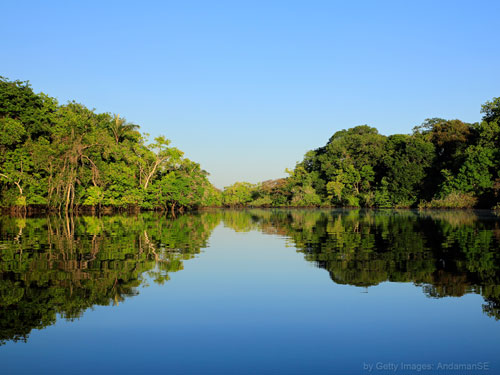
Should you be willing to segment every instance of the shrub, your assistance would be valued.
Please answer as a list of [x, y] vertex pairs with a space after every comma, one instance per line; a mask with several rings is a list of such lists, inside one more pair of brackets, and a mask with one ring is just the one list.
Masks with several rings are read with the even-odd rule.
[[250, 203], [250, 205], [257, 207], [266, 207], [271, 206], [273, 202], [272, 201], [270, 196], [265, 196], [257, 199]]
[[360, 207], [359, 198], [355, 196], [347, 196], [346, 199], [346, 206], [351, 207], [358, 208]]
[[465, 193], [454, 191], [443, 198], [439, 199], [434, 199], [430, 202], [422, 202], [419, 204], [419, 208], [473, 208], [477, 202], [477, 198], [470, 193]]

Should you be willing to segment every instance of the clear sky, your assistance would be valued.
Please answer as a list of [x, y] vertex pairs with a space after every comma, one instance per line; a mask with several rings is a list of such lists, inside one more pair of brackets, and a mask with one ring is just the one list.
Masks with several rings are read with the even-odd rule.
[[254, 182], [284, 176], [284, 169], [294, 167], [306, 151], [323, 145], [335, 131], [361, 124], [376, 126], [382, 134], [407, 133], [427, 117], [457, 118], [472, 122], [480, 120], [480, 104], [500, 94], [500, 1], [157, 1], [20, 1], [2, 1], [0, 28], [0, 74], [10, 79], [29, 80], [36, 92], [43, 91], [63, 103], [73, 99], [101, 112], [118, 113], [152, 135], [164, 134], [191, 159], [200, 163], [216, 186], [223, 187], [237, 180]]

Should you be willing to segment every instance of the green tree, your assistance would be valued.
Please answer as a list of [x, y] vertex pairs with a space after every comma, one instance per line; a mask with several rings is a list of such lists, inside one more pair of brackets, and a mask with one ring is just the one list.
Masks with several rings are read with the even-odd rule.
[[393, 135], [388, 137], [386, 144], [386, 152], [383, 159], [384, 172], [384, 176], [387, 182], [386, 188], [394, 205], [403, 206], [413, 206], [422, 196], [422, 190], [424, 186], [424, 180], [435, 158], [434, 145], [421, 137], [406, 135]]
[[224, 188], [223, 195], [223, 203], [228, 206], [240, 206], [245, 205], [252, 200], [252, 191], [255, 187], [251, 183], [245, 182], [237, 182], [232, 185]]

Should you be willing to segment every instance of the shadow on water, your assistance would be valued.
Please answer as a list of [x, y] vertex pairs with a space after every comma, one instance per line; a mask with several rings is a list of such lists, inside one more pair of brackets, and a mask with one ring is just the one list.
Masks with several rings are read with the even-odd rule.
[[388, 210], [376, 211], [342, 210], [216, 210], [170, 219], [150, 213], [133, 216], [84, 217], [66, 218], [53, 217], [24, 219], [0, 216], [0, 342], [26, 340], [32, 329], [39, 329], [55, 323], [58, 314], [69, 320], [79, 318], [86, 309], [96, 305], [117, 305], [126, 298], [138, 294], [138, 287], [148, 278], [159, 284], [169, 281], [169, 273], [183, 270], [183, 262], [192, 258], [206, 246], [213, 230], [219, 223], [238, 232], [256, 230], [265, 234], [285, 237], [305, 259], [326, 270], [335, 283], [369, 287], [384, 282], [411, 282], [420, 287], [427, 296], [437, 298], [475, 293], [484, 297], [483, 312], [498, 320], [500, 315], [500, 219], [489, 213], [458, 211], [421, 212]]

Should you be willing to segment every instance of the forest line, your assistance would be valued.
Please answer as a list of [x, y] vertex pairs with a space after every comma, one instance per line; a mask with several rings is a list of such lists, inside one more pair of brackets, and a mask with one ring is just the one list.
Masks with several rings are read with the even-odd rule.
[[436, 118], [428, 119], [409, 134], [381, 135], [375, 128], [363, 125], [336, 132], [324, 146], [308, 152], [293, 170], [287, 170], [289, 177], [255, 184], [238, 182], [220, 191], [209, 182], [207, 173], [197, 163], [186, 158], [181, 150], [171, 146], [167, 138], [160, 136], [149, 142], [148, 134], [141, 134], [138, 126], [117, 115], [96, 112], [75, 101], [62, 105], [46, 94], [34, 92], [28, 82], [12, 81], [0, 76], [0, 208], [18, 212], [33, 208], [65, 211], [146, 210], [182, 211], [201, 207], [228, 206], [281, 207], [328, 206], [339, 207], [500, 208], [500, 98], [494, 98], [482, 106], [481, 122], [472, 123]]

